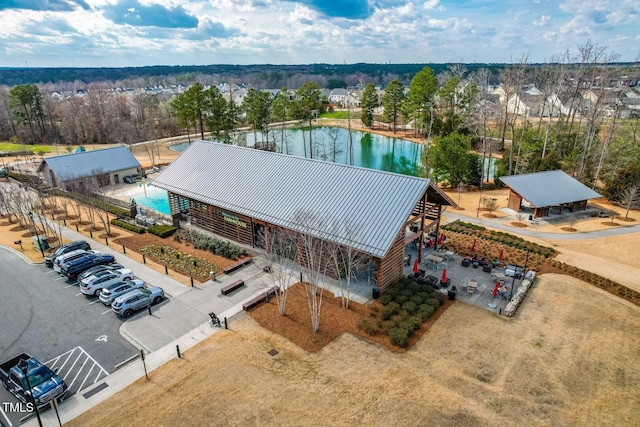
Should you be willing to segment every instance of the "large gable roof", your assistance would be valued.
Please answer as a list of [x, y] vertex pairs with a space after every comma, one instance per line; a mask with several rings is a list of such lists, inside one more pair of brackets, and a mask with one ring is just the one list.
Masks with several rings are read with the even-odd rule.
[[[456, 205], [440, 189], [427, 179], [309, 159], [223, 144], [196, 141], [161, 173], [151, 184], [177, 194], [289, 229], [300, 231], [342, 244], [381, 258], [386, 254], [417, 203], [425, 193], [441, 204]], [[314, 224], [299, 220], [307, 212], [315, 218], [330, 222], [331, 226]]]
[[543, 207], [575, 202], [585, 200], [601, 197], [601, 195], [584, 185], [561, 170], [553, 170], [534, 173], [500, 177], [500, 181], [531, 203], [535, 207]]
[[140, 164], [126, 146], [120, 146], [99, 150], [79, 152], [72, 154], [50, 157], [44, 159], [38, 170], [42, 171], [45, 164], [54, 172], [59, 180], [63, 182], [82, 178], [99, 174], [111, 173], [126, 169], [139, 168]]

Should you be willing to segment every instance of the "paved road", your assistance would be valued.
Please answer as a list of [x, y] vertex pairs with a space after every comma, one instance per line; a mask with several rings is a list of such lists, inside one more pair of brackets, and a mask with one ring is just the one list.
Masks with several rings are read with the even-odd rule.
[[[89, 298], [80, 293], [77, 285], [68, 283], [45, 265], [30, 265], [12, 251], [0, 248], [0, 275], [2, 279], [0, 289], [0, 360], [4, 361], [23, 352], [29, 353], [51, 367], [58, 367], [62, 377], [69, 383], [72, 394], [103, 378], [114, 370], [115, 365], [137, 353], [137, 349], [118, 333], [123, 322], [94, 297]], [[15, 402], [16, 398], [0, 387], [0, 402]], [[14, 424], [23, 414], [7, 414]]]
[[447, 222], [452, 222], [456, 220], [477, 224], [496, 229], [528, 236], [547, 239], [568, 240], [581, 240], [608, 237], [636, 233], [640, 232], [640, 224], [630, 226], [609, 228], [609, 229], [586, 232], [568, 233], [556, 233], [540, 232], [533, 229], [514, 228], [503, 224], [504, 218], [494, 219], [487, 219], [479, 218], [458, 214], [448, 209], [444, 214], [448, 220]]

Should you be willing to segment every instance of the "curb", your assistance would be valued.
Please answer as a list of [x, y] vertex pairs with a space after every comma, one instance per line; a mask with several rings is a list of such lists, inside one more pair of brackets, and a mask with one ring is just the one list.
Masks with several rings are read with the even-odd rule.
[[33, 265], [43, 265], [45, 261], [39, 262], [35, 262], [30, 259], [21, 252], [16, 250], [15, 248], [8, 246], [4, 244], [0, 244], [0, 247], [12, 252], [22, 258], [23, 261], [28, 264]]

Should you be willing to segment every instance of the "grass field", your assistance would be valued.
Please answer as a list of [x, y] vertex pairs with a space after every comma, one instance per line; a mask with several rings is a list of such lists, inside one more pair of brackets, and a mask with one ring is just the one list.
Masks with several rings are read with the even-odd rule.
[[25, 145], [8, 142], [0, 142], [0, 151], [8, 152], [28, 150], [32, 151], [35, 153], [47, 153], [51, 152], [53, 148], [51, 146], [35, 145]]
[[[74, 426], [158, 425], [221, 426], [267, 425], [396, 426], [436, 425], [449, 426], [475, 425], [479, 426], [542, 425], [552, 426], [637, 425], [640, 421], [640, 374], [638, 356], [640, 349], [640, 308], [573, 278], [554, 274], [541, 277], [515, 318], [508, 319], [459, 301], [445, 312], [414, 347], [405, 353], [396, 353], [362, 338], [347, 334], [336, 339], [317, 353], [308, 353], [287, 340], [260, 327], [247, 315], [232, 323], [231, 330], [218, 333], [149, 374], [149, 382], [143, 378], [65, 425]], [[275, 357], [267, 353], [272, 349], [279, 351]]]

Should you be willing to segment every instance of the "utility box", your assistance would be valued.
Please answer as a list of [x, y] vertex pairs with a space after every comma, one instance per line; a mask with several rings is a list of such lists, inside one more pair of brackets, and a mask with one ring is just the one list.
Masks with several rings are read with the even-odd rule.
[[34, 236], [32, 237], [34, 246], [37, 250], [43, 251], [49, 249], [50, 247], [47, 236]]

